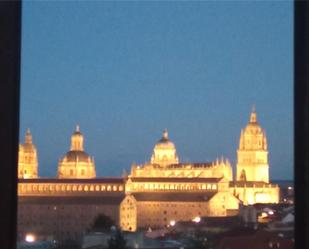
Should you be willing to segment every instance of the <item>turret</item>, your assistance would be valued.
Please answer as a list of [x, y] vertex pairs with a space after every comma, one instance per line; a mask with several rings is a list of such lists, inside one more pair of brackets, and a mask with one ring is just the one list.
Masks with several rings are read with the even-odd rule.
[[237, 174], [236, 179], [239, 181], [258, 181], [269, 182], [269, 173], [267, 140], [265, 131], [261, 127], [258, 123], [257, 118], [257, 114], [255, 108], [253, 107], [250, 117], [248, 125], [241, 131], [239, 143], [239, 147], [237, 151]]
[[35, 146], [32, 142], [32, 135], [29, 128], [28, 128], [26, 132], [24, 144], [20, 144], [19, 146], [18, 161], [18, 177], [21, 178], [37, 178], [38, 176], [38, 166], [37, 151]]

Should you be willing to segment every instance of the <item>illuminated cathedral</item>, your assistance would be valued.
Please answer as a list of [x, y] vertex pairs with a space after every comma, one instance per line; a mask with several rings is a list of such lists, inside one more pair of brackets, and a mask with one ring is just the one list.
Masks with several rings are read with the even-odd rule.
[[[227, 159], [223, 159], [202, 163], [181, 163], [177, 153], [175, 144], [171, 141], [167, 130], [163, 131], [162, 137], [155, 145], [149, 162], [144, 164], [132, 164], [130, 173], [126, 176], [115, 178], [100, 178], [96, 177], [94, 160], [84, 150], [84, 138], [78, 126], [71, 138], [71, 148], [59, 162], [57, 178], [39, 178], [37, 172], [38, 168], [37, 153], [36, 149], [32, 142], [31, 131], [27, 131], [25, 144], [20, 145], [19, 154], [18, 174], [20, 179], [18, 189], [20, 207], [19, 218], [20, 222], [24, 224], [25, 219], [29, 219], [30, 206], [35, 206], [47, 220], [52, 218], [59, 204], [70, 216], [62, 215], [68, 225], [54, 227], [50, 223], [48, 229], [62, 230], [59, 236], [68, 233], [67, 238], [72, 238], [88, 227], [97, 213], [104, 213], [110, 215], [124, 231], [135, 231], [141, 228], [158, 228], [166, 226], [172, 221], [182, 221], [191, 220], [197, 217], [214, 216], [230, 216], [238, 214], [239, 205], [251, 205], [257, 203], [279, 203], [279, 186], [269, 183], [268, 148], [266, 134], [257, 121], [257, 115], [254, 108], [250, 115], [249, 123], [241, 132], [237, 156], [236, 175], [234, 179], [231, 163]], [[82, 224], [76, 224], [79, 215], [86, 215], [85, 211], [88, 215]], [[27, 226], [19, 224], [21, 233], [25, 232]], [[39, 229], [47, 230], [44, 226]], [[43, 204], [41, 198], [45, 196]], [[75, 201], [76, 205], [71, 205]], [[76, 212], [76, 216], [71, 214]]]

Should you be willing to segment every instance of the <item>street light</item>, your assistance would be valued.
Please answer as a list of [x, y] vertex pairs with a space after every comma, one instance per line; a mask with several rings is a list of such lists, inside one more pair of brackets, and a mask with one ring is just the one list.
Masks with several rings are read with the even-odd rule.
[[26, 242], [31, 243], [35, 242], [36, 239], [34, 235], [32, 234], [26, 234], [25, 239]]

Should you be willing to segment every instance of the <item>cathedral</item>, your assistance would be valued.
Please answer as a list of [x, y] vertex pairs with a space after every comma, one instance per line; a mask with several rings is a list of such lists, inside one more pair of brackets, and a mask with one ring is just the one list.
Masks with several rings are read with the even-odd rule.
[[234, 178], [231, 163], [226, 159], [216, 160], [212, 162], [196, 163], [182, 163], [178, 156], [175, 144], [171, 141], [167, 130], [163, 131], [162, 137], [155, 145], [149, 162], [144, 164], [132, 164], [130, 173], [126, 176], [113, 178], [96, 177], [94, 158], [90, 157], [84, 150], [84, 137], [78, 125], [72, 135], [70, 149], [58, 163], [58, 169], [57, 178], [42, 178], [38, 176], [38, 168], [37, 151], [32, 141], [31, 132], [27, 130], [25, 142], [19, 148], [18, 174], [19, 178], [18, 191], [19, 200], [18, 213], [18, 228], [20, 237], [28, 231], [40, 233], [52, 232], [59, 239], [78, 238], [86, 229], [90, 227], [96, 215], [103, 213], [110, 216], [124, 231], [137, 231], [138, 229], [161, 228], [169, 225], [171, 221], [188, 221], [197, 217], [214, 216], [232, 216], [238, 214], [239, 205], [251, 205], [257, 203], [279, 203], [279, 186], [269, 183], [268, 151], [266, 133], [258, 123], [256, 111], [253, 109], [250, 115], [249, 123], [241, 131], [237, 156], [236, 174]]

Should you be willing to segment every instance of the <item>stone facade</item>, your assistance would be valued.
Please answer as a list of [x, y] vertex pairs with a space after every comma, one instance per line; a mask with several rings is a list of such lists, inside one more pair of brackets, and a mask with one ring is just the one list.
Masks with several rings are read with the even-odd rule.
[[240, 204], [247, 205], [257, 203], [279, 203], [279, 185], [269, 184], [269, 172], [267, 140], [265, 132], [258, 123], [255, 110], [251, 113], [249, 123], [241, 133], [237, 155], [237, 165], [236, 180], [233, 179], [233, 173], [231, 163], [226, 159], [217, 160], [213, 162], [195, 163], [180, 163], [174, 143], [169, 139], [167, 130], [163, 131], [163, 136], [154, 147], [152, 155], [148, 163], [141, 165], [133, 164], [129, 175], [123, 178], [96, 178], [94, 159], [84, 152], [83, 137], [78, 126], [72, 136], [70, 150], [58, 164], [58, 178], [51, 179], [37, 178], [37, 159], [36, 150], [32, 142], [30, 131], [26, 135], [25, 145], [20, 146], [19, 161], [19, 175], [18, 194], [19, 198], [18, 217], [18, 228], [20, 237], [27, 232], [48, 233], [55, 235], [59, 240], [78, 238], [86, 229], [90, 227], [96, 215], [103, 213], [111, 217], [125, 231], [135, 231], [140, 228], [157, 228], [167, 226], [172, 222], [187, 221], [203, 216], [228, 216], [237, 214]]
[[119, 223], [119, 206], [125, 195], [125, 186], [122, 178], [118, 178], [100, 179], [20, 179], [18, 186], [18, 234], [19, 238], [23, 238], [25, 234], [30, 233], [45, 235], [53, 235], [55, 239], [63, 241], [69, 239], [78, 240], [83, 234], [93, 223], [96, 216], [100, 214], [104, 214], [111, 217], [113, 221], [117, 224]]
[[[128, 231], [135, 231], [139, 228], [158, 228], [168, 226], [171, 221], [186, 221], [194, 219], [195, 217], [210, 216], [226, 216], [237, 213], [239, 206], [239, 200], [229, 192], [229, 182], [222, 178], [167, 178], [169, 179], [158, 178], [146, 179], [133, 178], [128, 180], [126, 186], [126, 198], [121, 202], [120, 209], [120, 225], [123, 230]], [[147, 184], [150, 187], [146, 188]]]

